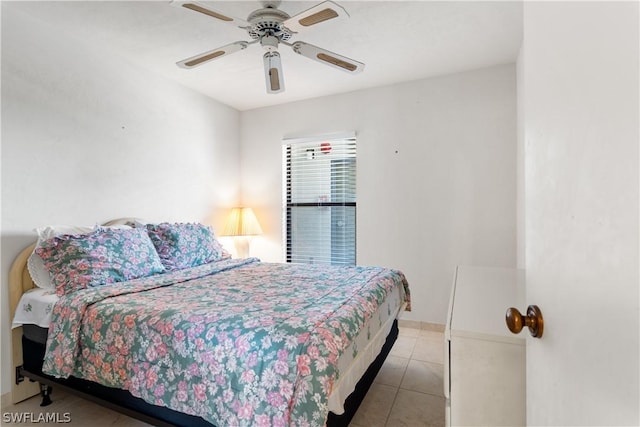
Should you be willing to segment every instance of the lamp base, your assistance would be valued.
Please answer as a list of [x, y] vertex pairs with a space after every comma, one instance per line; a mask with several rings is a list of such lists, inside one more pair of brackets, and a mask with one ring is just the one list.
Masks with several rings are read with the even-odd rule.
[[249, 254], [250, 238], [243, 236], [235, 236], [234, 239], [234, 244], [236, 252], [238, 258], [248, 258]]

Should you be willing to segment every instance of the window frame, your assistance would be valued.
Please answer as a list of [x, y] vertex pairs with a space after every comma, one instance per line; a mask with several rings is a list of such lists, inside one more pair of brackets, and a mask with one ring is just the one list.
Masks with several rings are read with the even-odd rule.
[[[283, 210], [283, 257], [286, 263], [293, 262], [293, 237], [292, 210], [296, 208], [304, 208], [308, 207], [321, 208], [344, 207], [353, 208], [353, 265], [357, 265], [357, 140], [355, 132], [344, 132], [297, 138], [283, 138], [282, 143], [283, 191], [282, 212]], [[320, 144], [324, 142], [345, 141], [345, 140], [352, 141], [354, 148], [353, 167], [355, 188], [354, 189], [354, 201], [324, 201], [320, 200], [313, 202], [293, 202], [292, 179], [291, 149], [293, 145], [299, 143], [316, 143]], [[349, 159], [345, 158], [332, 160], [339, 162]], [[352, 265], [344, 263], [339, 265]], [[333, 244], [333, 237], [330, 242]], [[331, 261], [327, 264], [334, 264]]]

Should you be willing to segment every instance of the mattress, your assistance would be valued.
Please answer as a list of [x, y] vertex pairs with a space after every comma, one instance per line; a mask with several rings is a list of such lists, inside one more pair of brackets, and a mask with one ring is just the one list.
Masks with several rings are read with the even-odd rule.
[[48, 337], [48, 328], [44, 328], [36, 325], [28, 324], [24, 324], [26, 325], [22, 325], [23, 329], [23, 335], [28, 339], [36, 343], [46, 346], [46, 342]]
[[[356, 385], [372, 362], [376, 359], [398, 314], [405, 306], [402, 287], [396, 287], [365, 325], [347, 349], [338, 360], [338, 380], [329, 396], [328, 407], [330, 411], [338, 415], [344, 414], [344, 403], [346, 399], [354, 390]], [[46, 344], [48, 328], [51, 321], [51, 314], [53, 307], [59, 298], [54, 291], [40, 288], [35, 288], [22, 295], [11, 328], [22, 326], [25, 337], [37, 343]]]

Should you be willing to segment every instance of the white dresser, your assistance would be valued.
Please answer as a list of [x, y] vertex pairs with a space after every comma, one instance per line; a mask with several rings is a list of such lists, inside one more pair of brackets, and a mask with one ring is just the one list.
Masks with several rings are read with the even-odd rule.
[[445, 332], [445, 368], [446, 426], [524, 426], [526, 422], [525, 353], [525, 330], [519, 335], [512, 334], [507, 328], [505, 321], [505, 313], [510, 306], [522, 310], [525, 306], [524, 274], [522, 270], [458, 266], [455, 272]]

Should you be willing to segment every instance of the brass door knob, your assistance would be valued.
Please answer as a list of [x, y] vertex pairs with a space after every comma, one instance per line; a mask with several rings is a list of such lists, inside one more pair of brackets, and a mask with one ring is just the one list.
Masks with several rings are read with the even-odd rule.
[[520, 333], [524, 326], [528, 327], [531, 335], [536, 338], [540, 338], [543, 334], [544, 324], [543, 316], [537, 305], [530, 305], [527, 309], [526, 316], [523, 316], [518, 309], [512, 307], [507, 310], [505, 318], [507, 326], [512, 333], [516, 334]]

